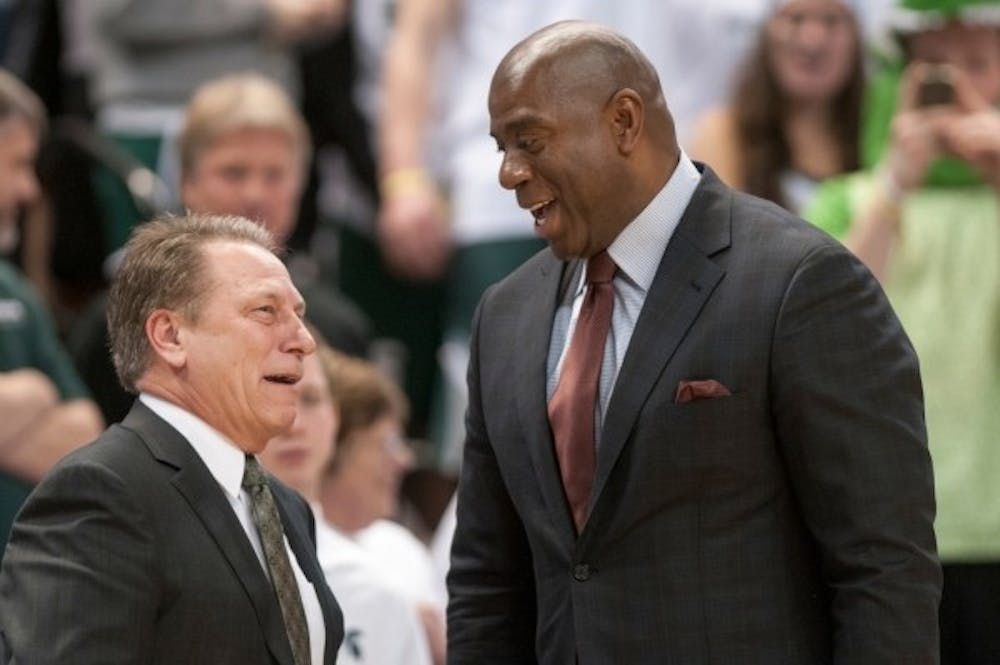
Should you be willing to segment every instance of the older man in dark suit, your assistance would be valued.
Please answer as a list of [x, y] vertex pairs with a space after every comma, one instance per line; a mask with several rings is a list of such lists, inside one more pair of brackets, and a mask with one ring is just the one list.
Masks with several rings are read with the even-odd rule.
[[449, 585], [449, 663], [538, 663], [558, 665], [758, 663], [762, 665], [936, 663], [940, 572], [933, 531], [934, 501], [916, 356], [877, 283], [865, 268], [836, 242], [770, 203], [730, 190], [705, 166], [695, 165], [680, 151], [656, 73], [634, 44], [602, 26], [569, 21], [548, 27], [517, 44], [498, 66], [489, 94], [491, 130], [503, 155], [499, 181], [530, 211], [549, 247], [485, 294], [476, 316], [469, 374], [470, 405]]
[[302, 498], [261, 471], [254, 454], [294, 422], [303, 359], [316, 345], [302, 322], [304, 304], [274, 250], [272, 235], [256, 224], [240, 217], [194, 216], [150, 222], [134, 233], [109, 298], [109, 324], [115, 367], [124, 386], [140, 395], [129, 415], [90, 445], [67, 457], [38, 485], [17, 517], [0, 571], [0, 627], [12, 664], [133, 664], [137, 663], [333, 665], [343, 633], [341, 613], [316, 560], [313, 515]]

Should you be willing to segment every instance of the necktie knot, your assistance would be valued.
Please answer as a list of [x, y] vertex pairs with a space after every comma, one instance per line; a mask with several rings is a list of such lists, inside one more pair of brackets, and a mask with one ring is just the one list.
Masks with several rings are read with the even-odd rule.
[[618, 267], [605, 249], [589, 258], [587, 265], [587, 282], [590, 284], [611, 282]]
[[242, 488], [251, 493], [258, 491], [266, 484], [265, 474], [256, 457], [247, 454], [246, 459], [244, 473], [241, 484]]

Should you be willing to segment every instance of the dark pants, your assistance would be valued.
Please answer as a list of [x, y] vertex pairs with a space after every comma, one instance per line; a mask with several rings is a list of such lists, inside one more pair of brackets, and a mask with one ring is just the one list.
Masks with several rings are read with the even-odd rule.
[[944, 578], [943, 593], [940, 611], [942, 665], [1000, 665], [1000, 563], [984, 564], [947, 564], [943, 566]]

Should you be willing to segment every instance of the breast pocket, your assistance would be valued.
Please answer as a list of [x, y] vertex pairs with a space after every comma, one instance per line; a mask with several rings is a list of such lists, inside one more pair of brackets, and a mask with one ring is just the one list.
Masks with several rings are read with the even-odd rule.
[[647, 406], [639, 423], [636, 446], [647, 450], [650, 464], [664, 466], [663, 471], [678, 473], [690, 479], [726, 476], [746, 478], [755, 474], [765, 463], [770, 467], [773, 448], [769, 418], [757, 399], [746, 391], [727, 396], [701, 399], [682, 404], [664, 402]]

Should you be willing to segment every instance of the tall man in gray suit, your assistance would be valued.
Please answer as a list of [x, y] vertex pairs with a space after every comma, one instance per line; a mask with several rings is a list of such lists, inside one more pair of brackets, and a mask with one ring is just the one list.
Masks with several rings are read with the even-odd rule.
[[140, 395], [128, 416], [89, 445], [62, 460], [36, 488], [17, 517], [0, 571], [0, 635], [7, 645], [9, 663], [26, 665], [174, 663], [189, 665], [332, 665], [343, 635], [342, 617], [316, 559], [313, 516], [303, 499], [261, 471], [253, 455], [294, 422], [303, 357], [316, 347], [302, 320], [304, 304], [274, 250], [272, 236], [262, 227], [241, 217], [193, 216], [152, 221], [134, 233], [111, 291], [108, 316], [114, 365], [124, 386]]
[[490, 130], [503, 154], [499, 180], [533, 216], [536, 230], [551, 245], [485, 294], [477, 311], [468, 379], [470, 402], [449, 587], [449, 662], [458, 665], [538, 662], [548, 665], [658, 664], [935, 664], [940, 573], [932, 527], [934, 501], [916, 356], [876, 281], [841, 245], [776, 206], [727, 188], [707, 167], [693, 164], [678, 148], [672, 122], [654, 69], [632, 43], [602, 26], [568, 21], [547, 27], [514, 47], [498, 66], [489, 94]]

